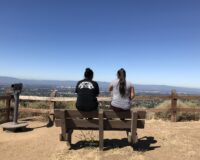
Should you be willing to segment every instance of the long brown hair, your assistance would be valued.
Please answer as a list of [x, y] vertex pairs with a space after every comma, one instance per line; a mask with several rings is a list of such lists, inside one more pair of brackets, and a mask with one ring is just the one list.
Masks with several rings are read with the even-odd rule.
[[119, 91], [121, 96], [124, 97], [126, 93], [126, 72], [122, 67], [119, 71], [118, 69], [117, 75], [119, 80]]

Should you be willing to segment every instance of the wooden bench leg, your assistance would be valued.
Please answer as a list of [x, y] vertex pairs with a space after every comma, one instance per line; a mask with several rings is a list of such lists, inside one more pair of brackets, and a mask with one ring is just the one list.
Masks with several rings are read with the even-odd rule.
[[132, 143], [131, 132], [126, 131], [128, 132], [127, 133], [128, 143], [131, 144]]
[[73, 130], [68, 130], [66, 134], [66, 138], [67, 144], [70, 148], [71, 146], [72, 136]]
[[64, 141], [64, 139], [62, 133], [59, 135], [59, 139], [60, 141]]
[[102, 151], [103, 151], [104, 143], [104, 135], [103, 128], [104, 130], [103, 121], [104, 121], [103, 116], [103, 110], [99, 110], [99, 150]]
[[68, 139], [67, 129], [66, 122], [66, 115], [64, 111], [62, 112], [61, 113], [61, 129], [60, 140], [63, 141], [67, 141]]
[[137, 124], [137, 112], [133, 111], [132, 110], [131, 121], [131, 133], [129, 139], [130, 137], [130, 142], [133, 146], [134, 143], [136, 143], [136, 138]]
[[60, 134], [59, 138], [61, 142], [62, 141], [66, 141], [68, 146], [71, 146], [72, 136], [73, 130], [69, 130], [65, 132], [64, 137], [63, 134]]

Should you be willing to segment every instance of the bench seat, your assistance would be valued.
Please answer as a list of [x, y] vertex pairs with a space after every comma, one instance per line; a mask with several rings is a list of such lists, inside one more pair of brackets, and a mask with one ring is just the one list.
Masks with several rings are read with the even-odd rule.
[[60, 140], [65, 141], [67, 141], [70, 146], [71, 144], [71, 138], [73, 130], [99, 130], [99, 146], [100, 150], [103, 150], [103, 133], [104, 131], [119, 130], [123, 131], [123, 130], [127, 132], [128, 138], [129, 143], [134, 144], [136, 139], [136, 136], [137, 128], [141, 128], [142, 129], [144, 128], [146, 111], [136, 111], [132, 110], [128, 111], [118, 111], [118, 112], [111, 110], [103, 110], [101, 109], [98, 111], [85, 112], [79, 111], [75, 109], [57, 109], [54, 111], [55, 117], [55, 124], [57, 127], [61, 127], [61, 129]]

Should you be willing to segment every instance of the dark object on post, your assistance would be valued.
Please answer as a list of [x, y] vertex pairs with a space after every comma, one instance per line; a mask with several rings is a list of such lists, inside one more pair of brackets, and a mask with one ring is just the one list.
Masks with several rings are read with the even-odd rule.
[[3, 130], [6, 130], [15, 131], [19, 129], [23, 129], [29, 124], [25, 122], [18, 122], [18, 116], [19, 100], [19, 96], [22, 90], [23, 86], [23, 84], [21, 83], [15, 83], [17, 84], [12, 84], [11, 87], [12, 93], [14, 97], [15, 102], [14, 111], [13, 122], [11, 122], [5, 123], [1, 125], [3, 128]]
[[14, 92], [16, 92], [21, 93], [23, 86], [23, 84], [21, 83], [15, 83], [17, 84], [12, 84], [11, 87]]

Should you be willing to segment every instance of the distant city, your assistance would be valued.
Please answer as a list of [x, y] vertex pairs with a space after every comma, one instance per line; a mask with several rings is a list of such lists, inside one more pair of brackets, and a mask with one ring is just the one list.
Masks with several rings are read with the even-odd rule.
[[[62, 97], [68, 96], [73, 97], [71, 96], [76, 96], [75, 92], [75, 88], [77, 81], [72, 81], [42, 80], [31, 80], [21, 79], [9, 77], [4, 77], [0, 76], [0, 95], [2, 95], [9, 89], [11, 84], [16, 83], [23, 83], [24, 87], [23, 88], [22, 95], [29, 95], [46, 96], [50, 96], [51, 92], [55, 90], [57, 90], [57, 96], [64, 96]], [[177, 87], [173, 86], [161, 85], [147, 85], [135, 84], [134, 86], [137, 95], [167, 95], [171, 93], [171, 90], [176, 90], [178, 94], [183, 94], [188, 95], [186, 94], [200, 95], [200, 89], [196, 88]], [[108, 91], [109, 82], [98, 82], [100, 90], [100, 96], [109, 96], [110, 94]]]

